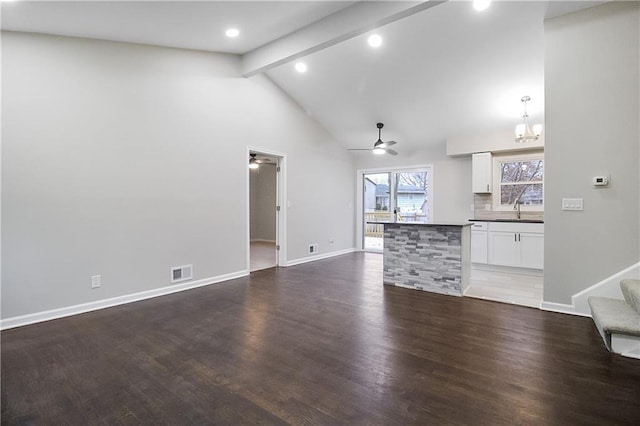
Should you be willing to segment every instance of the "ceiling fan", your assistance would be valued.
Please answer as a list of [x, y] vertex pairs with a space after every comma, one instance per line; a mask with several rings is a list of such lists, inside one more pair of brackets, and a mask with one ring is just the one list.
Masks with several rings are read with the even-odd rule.
[[[399, 155], [395, 150], [388, 148], [391, 146], [396, 144], [396, 141], [389, 141], [385, 142], [381, 140], [381, 130], [385, 125], [382, 123], [377, 123], [376, 127], [377, 126], [379, 134], [378, 140], [374, 143], [373, 148], [373, 153], [381, 155], [386, 153], [392, 155]], [[370, 149], [348, 149], [351, 151], [370, 151]]]
[[272, 163], [272, 161], [269, 157], [257, 158], [257, 153], [250, 153], [249, 164], [249, 168], [253, 169], [257, 169], [258, 168], [260, 164], [267, 164]]

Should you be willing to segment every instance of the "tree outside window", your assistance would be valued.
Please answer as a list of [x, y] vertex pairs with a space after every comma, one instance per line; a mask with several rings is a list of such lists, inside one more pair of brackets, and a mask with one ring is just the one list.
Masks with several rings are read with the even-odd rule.
[[511, 208], [518, 200], [524, 208], [528, 207], [533, 210], [542, 210], [544, 203], [543, 191], [544, 179], [544, 160], [541, 158], [529, 158], [525, 159], [518, 159], [510, 158], [498, 159], [499, 171], [500, 175], [499, 180], [497, 199], [494, 197], [494, 204], [502, 210]]

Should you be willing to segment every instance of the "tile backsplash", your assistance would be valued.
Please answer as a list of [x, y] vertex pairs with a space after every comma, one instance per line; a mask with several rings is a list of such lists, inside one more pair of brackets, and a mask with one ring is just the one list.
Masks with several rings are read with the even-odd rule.
[[[492, 194], [474, 194], [474, 218], [477, 219], [515, 219], [516, 217], [516, 212], [512, 210], [508, 211], [496, 211], [492, 210]], [[538, 211], [534, 212], [528, 211], [521, 211], [521, 219], [536, 220], [544, 220], [544, 211]]]

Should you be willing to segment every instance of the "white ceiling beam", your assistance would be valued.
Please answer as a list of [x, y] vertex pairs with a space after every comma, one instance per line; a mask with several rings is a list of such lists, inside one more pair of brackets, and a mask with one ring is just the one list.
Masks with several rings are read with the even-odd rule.
[[329, 47], [390, 23], [446, 2], [446, 1], [361, 1], [292, 33], [247, 53], [242, 56], [242, 74], [247, 77], [264, 72], [270, 69]]

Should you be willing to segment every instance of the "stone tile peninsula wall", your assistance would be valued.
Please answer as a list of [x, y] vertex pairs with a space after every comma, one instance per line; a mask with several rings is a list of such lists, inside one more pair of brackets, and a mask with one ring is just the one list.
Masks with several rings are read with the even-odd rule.
[[462, 296], [469, 282], [470, 268], [470, 223], [452, 224], [398, 223], [384, 223], [384, 241], [383, 258], [384, 272], [383, 276], [384, 284], [450, 295]]

